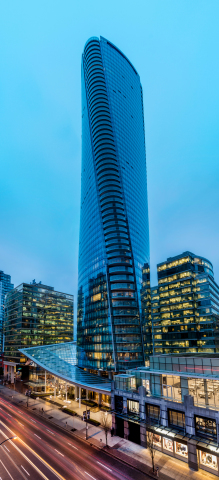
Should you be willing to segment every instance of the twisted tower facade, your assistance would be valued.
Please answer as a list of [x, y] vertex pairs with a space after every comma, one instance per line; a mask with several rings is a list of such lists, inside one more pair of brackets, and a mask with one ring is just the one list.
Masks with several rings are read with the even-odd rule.
[[82, 168], [79, 257], [78, 311], [77, 320], [77, 336], [79, 356], [79, 365], [95, 371], [101, 369], [105, 371], [122, 371], [144, 364], [143, 334], [141, 320], [141, 303], [140, 292], [142, 284], [142, 268], [149, 263], [149, 237], [147, 191], [143, 96], [139, 75], [125, 55], [110, 42], [101, 37], [88, 39], [82, 57]]

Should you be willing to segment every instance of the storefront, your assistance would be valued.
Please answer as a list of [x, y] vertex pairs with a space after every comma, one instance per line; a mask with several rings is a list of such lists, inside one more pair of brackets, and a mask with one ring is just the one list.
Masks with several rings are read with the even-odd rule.
[[[187, 463], [188, 463], [188, 443], [191, 438], [184, 436], [182, 436], [159, 427], [148, 427], [147, 429], [150, 435], [153, 434], [153, 443], [155, 448], [161, 452], [174, 457]], [[217, 446], [213, 446], [209, 443], [197, 442], [196, 448], [198, 463], [199, 468], [219, 476], [219, 449]]]
[[219, 448], [212, 448], [213, 451], [214, 449], [213, 453], [210, 449], [211, 447], [208, 449], [206, 449], [197, 445], [197, 452], [198, 456], [199, 468], [200, 468], [216, 475], [219, 475], [219, 457], [218, 459], [219, 452]]
[[159, 433], [159, 428], [155, 427], [147, 430], [153, 434], [153, 443], [155, 448], [166, 454], [170, 455], [183, 461], [188, 462], [188, 448], [186, 439], [181, 438], [177, 438], [177, 435], [167, 431], [165, 435]]

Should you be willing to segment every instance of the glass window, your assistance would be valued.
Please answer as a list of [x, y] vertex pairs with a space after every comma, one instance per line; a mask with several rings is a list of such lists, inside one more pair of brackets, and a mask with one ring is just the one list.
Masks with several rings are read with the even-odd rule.
[[185, 427], [185, 416], [184, 412], [177, 411], [173, 410], [168, 410], [169, 421], [169, 425], [172, 426], [176, 427], [179, 429], [184, 429]]
[[200, 451], [200, 464], [204, 465], [215, 470], [217, 470], [218, 469], [217, 458], [216, 456], [206, 452]]
[[217, 438], [216, 421], [213, 419], [211, 419], [203, 417], [197, 417], [196, 415], [195, 420], [196, 430], [196, 434], [210, 440], [216, 440], [217, 442]]
[[151, 423], [157, 423], [158, 420], [159, 422], [160, 414], [160, 407], [156, 405], [146, 404], [146, 411], [149, 422], [151, 421]]
[[188, 449], [187, 445], [177, 442], [175, 442], [175, 453], [178, 455], [180, 455], [186, 458], [188, 458]]
[[173, 452], [173, 441], [165, 437], [163, 439], [163, 448], [171, 452]]
[[133, 413], [138, 414], [139, 412], [139, 402], [128, 400], [127, 404], [128, 408], [128, 412], [131, 413]]

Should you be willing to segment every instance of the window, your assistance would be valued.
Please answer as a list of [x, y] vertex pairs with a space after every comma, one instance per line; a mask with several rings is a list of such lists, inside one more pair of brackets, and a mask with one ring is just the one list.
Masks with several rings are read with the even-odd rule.
[[147, 419], [149, 423], [155, 424], [159, 422], [160, 416], [160, 407], [156, 405], [146, 404], [146, 409]]
[[211, 440], [216, 440], [217, 442], [217, 434], [216, 425], [216, 421], [212, 419], [202, 417], [198, 417], [196, 416], [195, 418], [196, 434], [200, 436], [204, 437]]
[[177, 427], [177, 428], [181, 430], [185, 429], [185, 416], [184, 412], [177, 411], [173, 410], [168, 410], [169, 422], [169, 426]]

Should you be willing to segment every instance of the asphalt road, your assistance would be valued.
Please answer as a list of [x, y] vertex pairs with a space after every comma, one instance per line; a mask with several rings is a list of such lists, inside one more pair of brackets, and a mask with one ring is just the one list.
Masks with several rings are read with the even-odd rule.
[[33, 480], [44, 479], [55, 480], [59, 479], [63, 480], [112, 480], [116, 479], [125, 480], [145, 480], [149, 477], [131, 467], [108, 455], [104, 452], [95, 448], [66, 432], [57, 426], [50, 424], [48, 420], [39, 417], [19, 406], [14, 405], [10, 401], [0, 397], [0, 443], [10, 436], [17, 435], [17, 438], [6, 442], [0, 446], [0, 480], [21, 480], [25, 479]]

